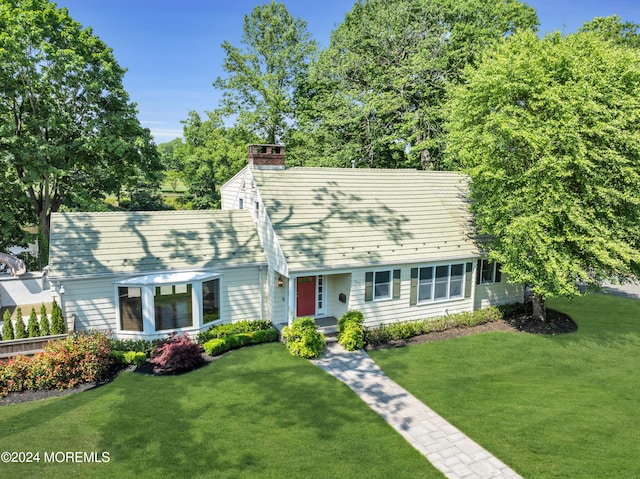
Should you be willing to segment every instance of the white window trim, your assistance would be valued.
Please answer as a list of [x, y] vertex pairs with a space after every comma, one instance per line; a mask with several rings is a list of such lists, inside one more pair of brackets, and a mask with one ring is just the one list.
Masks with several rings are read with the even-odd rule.
[[[466, 283], [465, 279], [466, 269], [466, 262], [456, 263], [440, 263], [428, 265], [423, 265], [418, 267], [418, 276], [416, 296], [416, 306], [453, 301], [463, 300], [465, 297], [465, 291]], [[448, 268], [448, 273], [446, 285], [446, 289], [447, 293], [446, 297], [435, 299], [436, 273], [437, 267], [441, 267], [446, 265]], [[423, 268], [432, 268], [431, 290], [430, 299], [425, 300], [425, 299], [420, 300], [420, 273]], [[462, 265], [461, 288], [461, 294], [452, 297], [450, 294], [451, 284], [451, 268], [457, 265]]]
[[[373, 287], [372, 296], [372, 301], [374, 302], [389, 301], [393, 299], [393, 269], [385, 269], [383, 270], [373, 270], [373, 276], [372, 289]], [[388, 287], [388, 295], [383, 297], [377, 297], [376, 292], [376, 278], [379, 273], [384, 273], [386, 272], [389, 276]], [[384, 282], [380, 284], [385, 284]]]
[[[491, 260], [487, 259], [480, 259], [480, 269], [479, 273], [480, 277], [480, 285], [496, 284], [496, 277], [498, 262], [496, 261], [491, 262]], [[492, 267], [491, 272], [491, 280], [485, 280], [483, 276], [483, 268], [485, 261]]]
[[[223, 285], [222, 280], [222, 274], [218, 273], [188, 272], [164, 273], [146, 275], [126, 279], [114, 283], [116, 322], [116, 332], [121, 335], [140, 336], [152, 336], [165, 335], [174, 332], [194, 331], [203, 329], [218, 321], [223, 317], [222, 298]], [[192, 326], [167, 330], [155, 330], [155, 308], [154, 297], [155, 287], [173, 285], [191, 284], [192, 304]], [[142, 307], [143, 331], [132, 331], [121, 328], [119, 292], [118, 287], [137, 287], [141, 289]], [[219, 291], [220, 295], [219, 302], [219, 319], [204, 324], [203, 319], [202, 303], [203, 299], [202, 283], [219, 278]]]

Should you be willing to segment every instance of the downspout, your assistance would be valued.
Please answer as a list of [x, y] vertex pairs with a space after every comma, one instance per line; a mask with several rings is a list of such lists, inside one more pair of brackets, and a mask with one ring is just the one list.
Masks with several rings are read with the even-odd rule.
[[263, 266], [259, 266], [259, 286], [260, 308], [260, 320], [264, 320], [264, 305], [263, 298], [264, 300], [263, 289]]
[[477, 276], [478, 258], [474, 258], [473, 260], [471, 285], [472, 290], [471, 291], [472, 311], [475, 311], [476, 309], [475, 303], [475, 299], [477, 284], [476, 280]]
[[288, 305], [287, 318], [288, 316], [288, 326], [291, 327], [293, 322], [295, 318], [295, 313], [296, 309], [295, 305], [296, 297], [296, 286], [295, 288], [297, 278], [294, 276], [290, 276], [289, 279], [288, 288], [289, 292]]

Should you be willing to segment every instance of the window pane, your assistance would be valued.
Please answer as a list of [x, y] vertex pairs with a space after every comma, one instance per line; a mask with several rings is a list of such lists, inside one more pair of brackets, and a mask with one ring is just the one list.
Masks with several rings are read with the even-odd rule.
[[385, 283], [387, 284], [376, 284], [374, 290], [374, 294], [376, 299], [386, 298], [390, 297], [390, 287], [389, 283]]
[[432, 282], [422, 283], [422, 281], [419, 285], [418, 292], [418, 301], [420, 302], [424, 301], [428, 301], [432, 299], [431, 295], [432, 291]]
[[392, 272], [388, 271], [375, 272], [374, 287], [374, 299], [385, 299], [391, 297], [391, 290], [390, 283], [391, 273]]
[[376, 284], [381, 283], [389, 283], [390, 279], [390, 271], [384, 271], [382, 272], [376, 272], [375, 278], [375, 282]]
[[436, 269], [436, 278], [447, 278], [449, 275], [449, 267], [450, 266], [447, 265], [443, 266], [437, 266]]
[[141, 288], [131, 287], [118, 287], [120, 315], [120, 326], [121, 330], [132, 331], [143, 331], [142, 307]]
[[434, 298], [435, 300], [448, 298], [447, 297], [447, 289], [448, 281], [444, 280], [445, 281], [436, 281], [436, 282], [434, 290]]
[[450, 288], [449, 297], [451, 298], [458, 297], [462, 296], [462, 287], [463, 283], [462, 279], [454, 279], [452, 278], [450, 282]]
[[189, 283], [184, 291], [179, 293], [175, 292], [169, 293], [169, 289], [174, 290], [173, 286], [164, 286], [156, 288], [156, 294], [154, 298], [155, 320], [155, 327], [157, 331], [182, 328], [193, 325], [192, 314], [192, 303], [191, 286]]
[[207, 323], [219, 319], [219, 287], [220, 281], [218, 278], [213, 280], [204, 282], [202, 286], [203, 292], [203, 323]]
[[421, 281], [424, 280], [431, 280], [433, 277], [433, 267], [426, 267], [424, 268], [420, 268], [420, 273], [419, 277]]
[[494, 264], [489, 262], [488, 260], [482, 260], [481, 283], [492, 283], [494, 280]]
[[462, 277], [463, 273], [463, 264], [453, 264], [455, 265], [451, 265], [451, 277]]

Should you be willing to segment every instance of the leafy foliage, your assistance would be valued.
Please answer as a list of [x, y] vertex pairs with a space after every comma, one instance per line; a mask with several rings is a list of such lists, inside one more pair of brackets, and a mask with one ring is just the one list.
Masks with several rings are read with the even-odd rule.
[[188, 371], [194, 369], [203, 363], [203, 359], [201, 353], [203, 347], [191, 341], [189, 337], [186, 335], [173, 335], [166, 339], [162, 340], [155, 351], [151, 361], [154, 365], [154, 372], [162, 374], [167, 374]]
[[293, 355], [305, 358], [316, 358], [320, 356], [324, 348], [325, 342], [325, 338], [323, 334], [317, 330], [314, 319], [309, 317], [302, 317], [297, 319], [292, 323], [291, 327], [287, 326], [283, 328], [282, 336], [286, 342], [286, 347]]
[[227, 323], [213, 326], [206, 331], [202, 332], [197, 335], [197, 342], [202, 344], [211, 339], [216, 338], [225, 338], [232, 335], [240, 333], [246, 333], [272, 329], [273, 325], [271, 321], [267, 320], [243, 320], [233, 323]]
[[191, 111], [187, 120], [183, 121], [184, 127], [184, 145], [174, 145], [171, 151], [173, 156], [172, 162], [188, 190], [184, 197], [187, 202], [186, 207], [193, 209], [201, 209], [220, 208], [220, 186], [230, 179], [245, 166], [247, 157], [247, 144], [257, 142], [256, 136], [240, 126], [226, 128], [220, 114], [208, 112], [208, 119], [203, 120], [197, 112]]
[[70, 336], [62, 340], [52, 341], [47, 345], [44, 352], [33, 356], [18, 356], [7, 363], [0, 363], [0, 397], [10, 392], [38, 389], [59, 389], [72, 388], [80, 384], [97, 381], [103, 378], [110, 366], [111, 362], [109, 343], [107, 337], [101, 333], [83, 333]]
[[479, 51], [518, 29], [533, 29], [538, 22], [534, 9], [516, 0], [489, 2], [482, 0], [403, 0], [391, 2], [384, 0], [361, 0], [356, 2], [343, 21], [332, 34], [329, 48], [320, 54], [318, 62], [311, 66], [309, 76], [299, 90], [297, 101], [303, 131], [294, 138], [306, 152], [305, 164], [318, 164], [322, 166], [349, 166], [352, 159], [365, 166], [384, 168], [413, 167], [424, 168], [441, 167], [443, 104], [446, 84], [457, 82], [465, 65], [476, 63]]
[[56, 335], [65, 333], [66, 329], [65, 323], [60, 306], [59, 306], [54, 298], [52, 302], [51, 325], [51, 334]]
[[225, 79], [218, 77], [214, 83], [215, 87], [224, 91], [221, 112], [226, 115], [237, 115], [237, 124], [257, 134], [262, 142], [275, 143], [282, 138], [294, 119], [294, 103], [293, 92], [297, 84], [306, 73], [309, 62], [315, 56], [316, 44], [311, 38], [306, 28], [306, 22], [291, 16], [284, 4], [273, 1], [256, 7], [251, 14], [245, 16], [241, 43], [247, 48], [243, 51], [226, 41], [221, 45], [226, 55], [223, 65], [224, 70], [231, 75]]
[[203, 344], [204, 351], [208, 355], [213, 356], [221, 354], [232, 349], [236, 349], [248, 345], [278, 341], [278, 331], [274, 328], [256, 330], [251, 332], [230, 334], [210, 339]]
[[5, 310], [3, 317], [3, 327], [2, 336], [3, 340], [9, 340], [14, 339], [15, 335], [14, 329], [9, 310]]
[[12, 200], [0, 202], [1, 223], [13, 228], [38, 221], [48, 238], [51, 213], [59, 210], [63, 204], [68, 208], [91, 208], [107, 193], [133, 189], [140, 180], [156, 181], [159, 168], [157, 154], [148, 130], [142, 128], [136, 116], [136, 110], [122, 86], [123, 69], [117, 64], [110, 49], [88, 29], [84, 29], [68, 15], [67, 9], [60, 9], [46, 0], [19, 0], [0, 4], [0, 99], [0, 144], [4, 154], [0, 170], [0, 198]]
[[37, 314], [35, 308], [32, 308], [30, 315], [27, 326], [28, 333], [28, 337], [32, 338], [40, 336], [40, 331]]
[[42, 303], [40, 311], [40, 318], [39, 327], [41, 336], [46, 336], [51, 334], [50, 327], [49, 319], [47, 313], [46, 306]]
[[471, 327], [490, 322], [502, 319], [511, 313], [519, 310], [517, 305], [512, 306], [492, 307], [485, 308], [471, 312], [465, 312], [439, 317], [432, 318], [416, 321], [386, 324], [377, 327], [364, 329], [364, 342], [367, 344], [377, 344], [392, 340], [406, 339], [423, 334], [440, 331], [457, 327]]
[[16, 318], [14, 328], [15, 326], [15, 339], [23, 339], [28, 337], [28, 333], [27, 333], [25, 324], [23, 319], [21, 307], [19, 305], [16, 310]]
[[115, 362], [119, 364], [134, 365], [139, 367], [146, 363], [147, 359], [147, 355], [143, 352], [139, 351], [133, 351], [111, 350], [111, 357]]
[[354, 351], [360, 349], [364, 346], [363, 337], [363, 331], [364, 317], [362, 312], [354, 310], [346, 313], [338, 319], [338, 342], [348, 351]]
[[584, 32], [563, 37], [557, 32], [541, 39], [531, 32], [522, 32], [508, 38], [494, 51], [487, 54], [479, 66], [466, 72], [465, 83], [451, 89], [449, 102], [448, 143], [449, 158], [454, 166], [463, 168], [471, 177], [471, 198], [478, 232], [486, 236], [492, 259], [500, 263], [512, 282], [531, 285], [534, 293], [534, 316], [544, 317], [544, 297], [579, 295], [577, 283], [597, 286], [603, 278], [633, 279], [640, 274], [640, 130], [638, 126], [640, 79], [640, 60], [636, 50], [609, 41], [596, 32]]

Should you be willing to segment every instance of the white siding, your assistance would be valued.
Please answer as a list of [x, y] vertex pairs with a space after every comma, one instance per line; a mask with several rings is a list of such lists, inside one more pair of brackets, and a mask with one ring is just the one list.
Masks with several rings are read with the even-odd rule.
[[365, 301], [365, 272], [374, 271], [374, 268], [363, 268], [356, 270], [352, 273], [352, 279], [349, 306], [349, 310], [359, 310], [363, 313], [366, 326], [372, 327], [383, 324], [423, 319], [472, 310], [473, 304], [471, 297], [414, 305], [410, 305], [411, 285], [411, 268], [423, 265], [402, 265], [404, 266], [389, 267], [389, 269], [401, 269], [401, 287], [400, 298], [378, 301]]
[[[351, 293], [351, 279], [352, 275], [349, 273], [344, 274], [327, 275], [327, 296], [325, 300], [327, 303], [327, 315], [339, 318], [349, 310], [349, 301]], [[346, 295], [346, 303], [340, 303], [339, 298], [340, 293]]]
[[270, 269], [270, 277], [269, 284], [270, 290], [269, 299], [271, 303], [270, 312], [270, 319], [274, 324], [287, 322], [287, 294], [289, 286], [289, 279], [283, 276], [283, 286], [281, 287], [277, 286], [277, 281], [280, 276], [280, 274]]
[[245, 179], [247, 175], [247, 167], [246, 167], [238, 173], [231, 179], [222, 186], [220, 190], [221, 194], [221, 210], [228, 210], [239, 209], [239, 199], [244, 197], [242, 187], [245, 183]]
[[[75, 330], [92, 330], [116, 332], [117, 328], [116, 303], [116, 291], [113, 283], [131, 276], [111, 277], [105, 278], [88, 279], [76, 280], [65, 280], [64, 308], [68, 320], [75, 318]], [[257, 267], [235, 268], [222, 271], [221, 284], [221, 322], [233, 322], [245, 319], [257, 319], [261, 317], [260, 275], [263, 275], [262, 285], [263, 289], [263, 296], [266, 295], [265, 273]]]
[[515, 284], [511, 284], [506, 281], [507, 274], [503, 273], [500, 283], [482, 284], [476, 284], [474, 309], [480, 309], [492, 305], [497, 305], [518, 302], [523, 302], [524, 298], [524, 289], [521, 285]]

